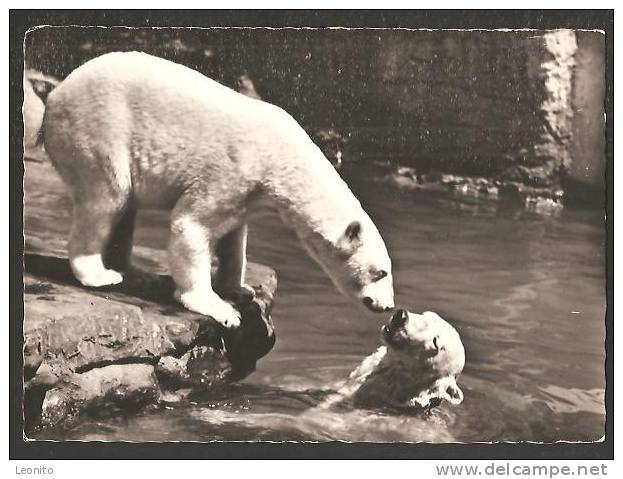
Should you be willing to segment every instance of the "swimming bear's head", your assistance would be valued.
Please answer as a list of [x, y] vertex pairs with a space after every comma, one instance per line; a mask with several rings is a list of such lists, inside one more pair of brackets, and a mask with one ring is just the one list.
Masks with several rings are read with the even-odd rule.
[[[409, 388], [410, 381], [414, 383], [414, 397], [410, 400], [411, 406], [427, 407], [434, 406], [444, 399], [456, 405], [463, 401], [463, 393], [455, 381], [465, 366], [465, 351], [458, 332], [436, 313], [428, 311], [421, 314], [412, 313], [400, 308], [395, 312], [389, 323], [382, 328], [382, 338], [387, 347], [386, 359], [391, 363], [402, 382], [402, 387]], [[426, 388], [419, 390], [424, 383]]]

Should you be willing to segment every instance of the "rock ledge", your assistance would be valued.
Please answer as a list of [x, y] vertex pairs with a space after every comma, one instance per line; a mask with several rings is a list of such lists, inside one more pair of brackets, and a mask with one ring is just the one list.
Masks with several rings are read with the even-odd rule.
[[277, 282], [273, 270], [250, 263], [247, 274], [249, 283], [254, 287], [255, 297], [232, 298], [243, 316], [241, 327], [234, 331], [225, 330], [212, 319], [182, 309], [172, 301], [173, 282], [170, 277], [136, 271], [126, 277], [120, 286], [103, 290], [89, 290], [78, 285], [72, 276], [66, 259], [26, 253], [24, 281], [24, 349], [25, 417], [28, 428], [55, 425], [84, 411], [115, 408], [126, 409], [164, 399], [177, 398], [243, 378], [255, 370], [256, 361], [272, 349], [275, 337], [269, 314]]

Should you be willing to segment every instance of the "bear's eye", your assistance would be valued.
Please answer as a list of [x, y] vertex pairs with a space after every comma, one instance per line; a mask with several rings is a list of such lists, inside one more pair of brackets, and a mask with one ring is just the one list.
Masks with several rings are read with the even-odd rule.
[[373, 282], [376, 282], [388, 276], [388, 272], [384, 270], [379, 270], [378, 272], [374, 273], [373, 274]]

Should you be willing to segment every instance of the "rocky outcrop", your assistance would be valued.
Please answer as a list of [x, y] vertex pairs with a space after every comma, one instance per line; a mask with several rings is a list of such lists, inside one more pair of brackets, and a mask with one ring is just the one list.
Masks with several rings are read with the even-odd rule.
[[516, 209], [525, 209], [544, 214], [555, 214], [561, 212], [563, 205], [563, 191], [550, 183], [539, 186], [531, 186], [519, 180], [515, 180], [434, 173], [419, 173], [413, 167], [397, 167], [381, 178], [402, 189], [416, 191], [425, 191], [433, 193], [442, 193], [464, 198], [470, 197], [482, 201], [498, 201], [508, 207]]
[[247, 280], [256, 294], [230, 298], [242, 313], [242, 326], [235, 330], [226, 330], [210, 318], [184, 310], [173, 301], [173, 281], [163, 273], [165, 264], [163, 251], [144, 248], [139, 242], [136, 249], [136, 263], [143, 267], [128, 272], [120, 285], [104, 289], [86, 289], [77, 283], [64, 256], [65, 234], [69, 227], [69, 201], [59, 178], [48, 163], [27, 161], [25, 179], [24, 336], [24, 411], [27, 428], [55, 425], [84, 412], [120, 409], [126, 411], [159, 400], [174, 400], [240, 379], [254, 371], [257, 360], [271, 350], [275, 339], [270, 313], [277, 282], [275, 272], [270, 268], [252, 263], [248, 265]]

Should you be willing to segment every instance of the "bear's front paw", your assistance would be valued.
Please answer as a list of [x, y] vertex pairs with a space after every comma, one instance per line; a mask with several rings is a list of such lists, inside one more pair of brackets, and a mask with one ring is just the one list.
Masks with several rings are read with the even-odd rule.
[[211, 317], [224, 327], [229, 328], [236, 328], [240, 326], [241, 316], [239, 312], [230, 304], [222, 299], [216, 293], [207, 294], [194, 291], [183, 293], [175, 292], [176, 299], [184, 305], [188, 309], [203, 315]]

